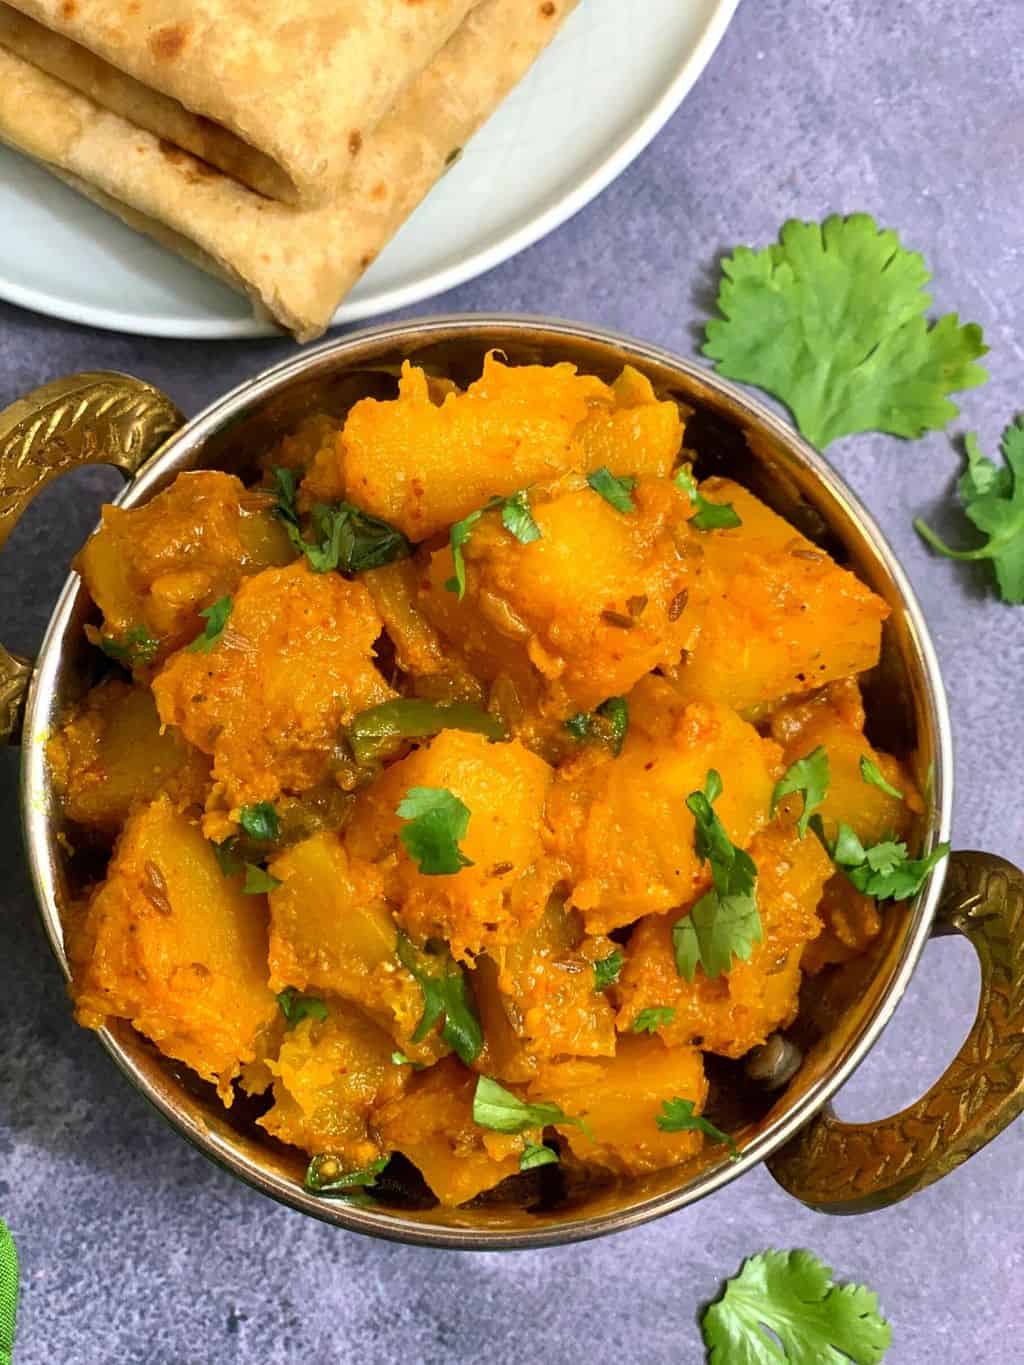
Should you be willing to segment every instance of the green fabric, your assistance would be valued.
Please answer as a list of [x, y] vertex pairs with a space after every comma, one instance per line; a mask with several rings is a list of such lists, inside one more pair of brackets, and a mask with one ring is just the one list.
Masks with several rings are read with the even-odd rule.
[[19, 1274], [17, 1253], [12, 1235], [4, 1222], [0, 1218], [0, 1365], [11, 1365], [17, 1308]]

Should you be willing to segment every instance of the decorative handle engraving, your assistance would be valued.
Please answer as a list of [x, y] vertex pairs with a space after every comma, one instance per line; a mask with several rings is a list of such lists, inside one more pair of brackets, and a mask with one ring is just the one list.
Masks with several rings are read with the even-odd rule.
[[[0, 548], [35, 495], [53, 479], [68, 470], [90, 464], [110, 464], [130, 478], [181, 425], [184, 419], [174, 404], [156, 388], [130, 377], [110, 371], [68, 376], [37, 389], [0, 414]], [[12, 739], [18, 731], [21, 711], [32, 670], [31, 662], [13, 655], [0, 645], [0, 743]]]
[[997, 856], [976, 852], [952, 854], [934, 933], [960, 932], [971, 940], [981, 963], [981, 991], [978, 1012], [966, 1042], [946, 1072], [919, 1101], [893, 1117], [874, 1123], [846, 1124], [827, 1108], [767, 1164], [776, 1180], [801, 1201], [826, 1213], [858, 1213], [890, 1205], [948, 1174], [984, 1146], [1024, 1111], [1024, 873]]

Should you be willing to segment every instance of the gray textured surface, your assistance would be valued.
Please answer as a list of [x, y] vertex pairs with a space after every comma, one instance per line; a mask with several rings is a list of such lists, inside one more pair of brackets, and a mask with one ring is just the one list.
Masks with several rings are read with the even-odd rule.
[[[206, 1163], [151, 1115], [88, 1036], [74, 1027], [34, 914], [17, 833], [16, 757], [0, 753], [0, 944], [0, 1209], [17, 1236], [25, 1272], [18, 1365], [225, 1365], [229, 1362], [520, 1362], [696, 1362], [702, 1359], [694, 1313], [745, 1255], [769, 1245], [813, 1247], [843, 1274], [875, 1285], [895, 1326], [894, 1365], [1017, 1362], [1024, 1317], [1024, 1126], [1018, 1124], [952, 1177], [896, 1209], [864, 1218], [832, 1221], [799, 1208], [759, 1171], [696, 1209], [615, 1240], [555, 1252], [464, 1258], [348, 1238], [261, 1200]], [[766, 242], [786, 216], [869, 209], [925, 252], [934, 269], [937, 305], [982, 322], [992, 345], [990, 385], [965, 397], [965, 420], [991, 446], [1011, 412], [1022, 406], [1020, 324], [1024, 309], [1020, 208], [1024, 155], [1020, 0], [747, 0], [712, 65], [669, 128], [618, 183], [564, 229], [497, 271], [421, 309], [538, 311], [597, 321], [691, 352], [717, 252], [739, 241]], [[958, 742], [957, 844], [1024, 856], [1022, 686], [1024, 615], [997, 604], [978, 578], [928, 558], [910, 530], [910, 517], [938, 506], [957, 467], [949, 441], [938, 434], [911, 446], [871, 436], [842, 442], [833, 457], [895, 543], [922, 598], [947, 675]], [[288, 343], [187, 344], [96, 334], [0, 306], [0, 402], [70, 368], [118, 366], [157, 381], [189, 411], [291, 349]], [[898, 1018], [839, 1104], [846, 1117], [871, 1118], [912, 1099], [936, 1076], [961, 1037], [975, 1004], [977, 973], [964, 946], [947, 940], [930, 948]], [[94, 521], [96, 498], [115, 483], [94, 473], [48, 493], [0, 560], [0, 626], [8, 645], [33, 648], [70, 553]]]

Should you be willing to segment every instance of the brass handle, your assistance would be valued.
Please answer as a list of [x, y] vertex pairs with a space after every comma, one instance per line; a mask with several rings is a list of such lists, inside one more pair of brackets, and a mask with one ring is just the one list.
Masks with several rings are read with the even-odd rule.
[[821, 1212], [863, 1213], [892, 1204], [948, 1174], [994, 1138], [1024, 1110], [1024, 873], [997, 856], [976, 852], [953, 853], [934, 929], [935, 934], [962, 933], [972, 942], [981, 963], [981, 994], [977, 1015], [965, 1043], [946, 1072], [919, 1101], [892, 1117], [875, 1123], [841, 1123], [830, 1108], [820, 1113], [799, 1135], [768, 1162], [772, 1175], [788, 1192]]
[[[173, 402], [151, 385], [115, 372], [93, 372], [61, 378], [35, 390], [0, 413], [0, 549], [34, 496], [59, 474], [86, 464], [110, 464], [131, 478], [185, 420]], [[0, 644], [0, 744], [15, 737], [32, 670], [31, 662], [11, 654]]]

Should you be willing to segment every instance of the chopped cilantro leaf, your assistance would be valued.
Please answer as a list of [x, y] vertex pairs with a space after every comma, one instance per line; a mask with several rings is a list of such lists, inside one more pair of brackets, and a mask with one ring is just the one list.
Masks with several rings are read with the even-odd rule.
[[321, 998], [304, 994], [290, 987], [275, 996], [289, 1028], [293, 1028], [305, 1018], [310, 1018], [322, 1022], [328, 1018], [328, 1010]]
[[746, 852], [734, 846], [712, 806], [724, 788], [717, 770], [709, 770], [704, 789], [690, 794], [686, 803], [695, 821], [695, 848], [701, 860], [710, 864], [714, 886], [674, 925], [672, 933], [677, 972], [691, 982], [699, 965], [712, 980], [729, 970], [733, 958], [748, 959], [755, 943], [762, 940], [762, 927], [756, 899], [757, 868]]
[[879, 767], [866, 755], [862, 755], [860, 761], [860, 770], [863, 781], [878, 788], [888, 795], [898, 800], [904, 800], [903, 793], [897, 788], [886, 780]]
[[635, 511], [635, 504], [631, 496], [636, 480], [630, 477], [615, 477], [607, 468], [603, 466], [587, 474], [587, 482], [591, 488], [620, 513], [627, 514]]
[[443, 957], [417, 951], [407, 936], [399, 932], [396, 948], [398, 957], [420, 986], [424, 1007], [420, 1021], [412, 1037], [414, 1043], [422, 1042], [440, 1021], [442, 1039], [453, 1049], [464, 1064], [472, 1065], [483, 1047], [483, 1036], [475, 1005], [464, 972], [447, 953]]
[[541, 538], [541, 532], [534, 519], [530, 507], [528, 490], [522, 489], [506, 497], [497, 496], [492, 498], [481, 508], [470, 513], [466, 517], [452, 525], [450, 533], [450, 543], [455, 573], [445, 584], [446, 590], [455, 593], [462, 601], [466, 587], [464, 548], [477, 524], [485, 513], [500, 508], [502, 525], [522, 544], [528, 544]]
[[804, 436], [820, 449], [843, 435], [874, 429], [910, 439], [945, 426], [959, 411], [946, 395], [984, 383], [988, 374], [974, 362], [988, 351], [977, 324], [961, 325], [954, 313], [929, 326], [924, 317], [932, 298], [923, 290], [930, 276], [922, 257], [903, 248], [895, 231], [881, 230], [869, 214], [833, 215], [820, 224], [788, 220], [781, 229], [779, 242], [757, 252], [741, 246], [723, 262], [718, 306], [722, 316], [708, 323], [705, 353], [726, 377], [759, 386], [787, 404]]
[[673, 1100], [663, 1102], [661, 1111], [655, 1120], [659, 1129], [666, 1132], [699, 1131], [716, 1143], [728, 1143], [734, 1158], [738, 1155], [733, 1139], [706, 1119], [694, 1113], [694, 1101], [676, 1096]]
[[151, 636], [144, 625], [129, 627], [121, 641], [112, 636], [103, 635], [100, 640], [100, 648], [111, 658], [126, 665], [130, 669], [137, 665], [151, 663], [159, 650], [160, 641]]
[[376, 1178], [388, 1165], [390, 1156], [383, 1156], [366, 1166], [355, 1170], [345, 1171], [340, 1158], [328, 1153], [322, 1153], [313, 1157], [307, 1169], [304, 1181], [304, 1189], [308, 1192], [325, 1197], [347, 1197], [352, 1190], [373, 1187], [376, 1183]]
[[910, 859], [906, 843], [888, 839], [866, 849], [852, 827], [839, 823], [835, 840], [829, 843], [820, 816], [813, 816], [811, 826], [836, 864], [859, 891], [878, 900], [906, 900], [916, 895], [929, 873], [949, 852], [949, 843], [940, 843], [923, 859]]
[[774, 788], [771, 800], [770, 813], [774, 815], [779, 802], [790, 793], [800, 793], [803, 799], [802, 811], [796, 825], [801, 839], [805, 836], [812, 812], [822, 804], [828, 791], [830, 780], [829, 760], [824, 746], [818, 746], [815, 750], [792, 764]]
[[624, 963], [624, 955], [619, 950], [614, 950], [608, 957], [593, 963], [593, 967], [595, 982], [594, 991], [604, 991], [617, 982]]
[[[726, 1283], [723, 1295], [703, 1312], [701, 1326], [711, 1365], [809, 1365], [846, 1359], [857, 1365], [880, 1365], [891, 1343], [891, 1328], [879, 1312], [877, 1295], [860, 1285], [837, 1286], [832, 1279], [832, 1270], [807, 1250], [768, 1251], [746, 1259], [739, 1273]], [[765, 1332], [766, 1327], [777, 1338], [782, 1350]]]
[[991, 560], [1001, 597], [1008, 604], [1024, 604], [1024, 413], [1006, 428], [1000, 446], [1006, 464], [1000, 467], [981, 455], [975, 435], [966, 436], [968, 468], [957, 486], [968, 518], [986, 538], [985, 543], [973, 549], [953, 550], [920, 519], [914, 521], [915, 528], [933, 549], [951, 558], [962, 560]]
[[276, 842], [280, 836], [280, 825], [278, 815], [272, 803], [266, 801], [242, 807], [240, 812], [239, 821], [241, 827], [250, 838], [261, 842]]
[[231, 613], [233, 604], [231, 596], [225, 596], [198, 614], [206, 620], [205, 631], [187, 646], [188, 652], [210, 653], [221, 637]]
[[408, 822], [400, 832], [401, 842], [423, 875], [452, 875], [473, 864], [458, 846], [468, 829], [471, 812], [459, 798], [445, 788], [415, 787], [409, 789], [397, 808], [398, 816]]
[[558, 1154], [549, 1147], [532, 1143], [526, 1143], [520, 1159], [520, 1171], [524, 1172], [551, 1164], [559, 1164]]
[[657, 1032], [659, 1028], [672, 1022], [676, 1012], [673, 1007], [659, 1007], [644, 1008], [637, 1016], [632, 1025], [632, 1031], [636, 1033], [647, 1032], [652, 1034]]
[[236, 852], [236, 839], [230, 838], [220, 843], [213, 843], [212, 848], [222, 876], [227, 877], [243, 874], [246, 865]]
[[346, 501], [330, 504], [317, 503], [310, 512], [310, 524], [314, 537], [312, 542], [306, 540], [302, 533], [296, 502], [296, 483], [294, 471], [277, 466], [273, 471], [277, 497], [274, 512], [283, 523], [294, 548], [306, 557], [314, 572], [323, 573], [333, 571], [354, 574], [390, 563], [411, 553], [411, 547], [405, 536], [390, 524], [365, 512]]
[[473, 1104], [473, 1120], [479, 1126], [507, 1134], [519, 1134], [531, 1128], [558, 1124], [578, 1126], [589, 1136], [587, 1125], [582, 1118], [566, 1115], [559, 1105], [549, 1102], [528, 1103], [490, 1078], [480, 1075], [475, 1089]]
[[566, 729], [575, 740], [582, 742], [592, 739], [605, 743], [616, 757], [620, 754], [627, 734], [629, 721], [628, 703], [625, 697], [611, 697], [604, 702], [593, 712], [581, 712], [569, 717], [564, 723]]
[[242, 890], [244, 894], [251, 895], [269, 893], [282, 885], [281, 881], [269, 874], [266, 870], [252, 863], [245, 863], [245, 878]]
[[715, 503], [705, 499], [699, 491], [690, 467], [683, 464], [675, 474], [675, 483], [688, 495], [696, 510], [689, 523], [698, 530], [707, 531], [718, 529], [732, 529], [742, 525], [742, 521], [731, 503]]

